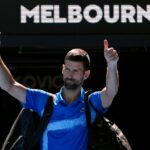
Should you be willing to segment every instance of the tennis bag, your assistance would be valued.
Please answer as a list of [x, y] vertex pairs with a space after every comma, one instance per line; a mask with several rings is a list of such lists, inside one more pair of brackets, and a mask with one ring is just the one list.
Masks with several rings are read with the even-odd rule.
[[41, 119], [39, 118], [38, 114], [31, 109], [28, 109], [22, 108], [14, 122], [4, 142], [1, 150], [40, 150], [40, 137], [47, 125], [51, 116], [53, 109], [53, 98], [49, 96], [43, 115]]
[[[89, 129], [89, 150], [132, 150], [132, 149], [127, 139], [121, 130], [115, 123], [111, 121], [107, 118], [103, 116], [101, 116], [99, 112], [92, 103], [88, 96], [91, 92], [92, 91], [88, 91], [85, 96], [86, 108], [86, 113], [87, 125]], [[92, 107], [96, 112], [97, 116], [95, 121], [91, 124], [91, 118], [89, 106], [90, 104]]]

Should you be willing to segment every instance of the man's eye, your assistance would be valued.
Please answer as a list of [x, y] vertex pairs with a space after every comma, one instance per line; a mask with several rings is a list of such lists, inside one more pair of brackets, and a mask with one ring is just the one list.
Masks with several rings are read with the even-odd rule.
[[69, 69], [67, 68], [64, 69], [67, 71], [69, 71]]
[[79, 70], [74, 70], [74, 73], [77, 73], [78, 71]]

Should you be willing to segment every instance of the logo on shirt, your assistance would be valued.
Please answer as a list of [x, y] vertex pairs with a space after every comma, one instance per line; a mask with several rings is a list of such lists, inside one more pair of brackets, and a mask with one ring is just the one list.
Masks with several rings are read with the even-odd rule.
[[82, 107], [80, 111], [81, 112], [85, 112], [85, 107]]

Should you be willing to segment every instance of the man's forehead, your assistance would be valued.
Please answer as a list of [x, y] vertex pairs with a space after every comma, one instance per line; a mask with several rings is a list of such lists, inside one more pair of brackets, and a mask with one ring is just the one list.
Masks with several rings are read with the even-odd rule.
[[83, 64], [84, 63], [75, 61], [67, 60], [66, 60], [64, 65], [66, 66], [64, 67], [69, 67], [74, 68], [83, 69], [84, 67], [83, 68]]
[[83, 66], [83, 62], [72, 60], [65, 60], [65, 65], [72, 65], [79, 66]]

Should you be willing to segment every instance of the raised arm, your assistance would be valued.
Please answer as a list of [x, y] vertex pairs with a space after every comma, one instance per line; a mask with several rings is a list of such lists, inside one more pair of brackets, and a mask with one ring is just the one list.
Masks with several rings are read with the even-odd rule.
[[108, 41], [106, 40], [104, 40], [104, 56], [106, 60], [107, 64], [106, 82], [106, 87], [103, 88], [101, 92], [101, 96], [102, 102], [103, 107], [106, 108], [110, 106], [114, 98], [118, 91], [119, 85], [119, 78], [117, 66], [117, 63], [119, 59], [117, 51], [113, 48], [111, 47], [110, 49], [108, 46]]
[[15, 81], [7, 66], [6, 66], [1, 57], [0, 55], [0, 88], [1, 88], [7, 92], [15, 98], [20, 101], [24, 103], [25, 103], [26, 91], [26, 87], [22, 85]]

